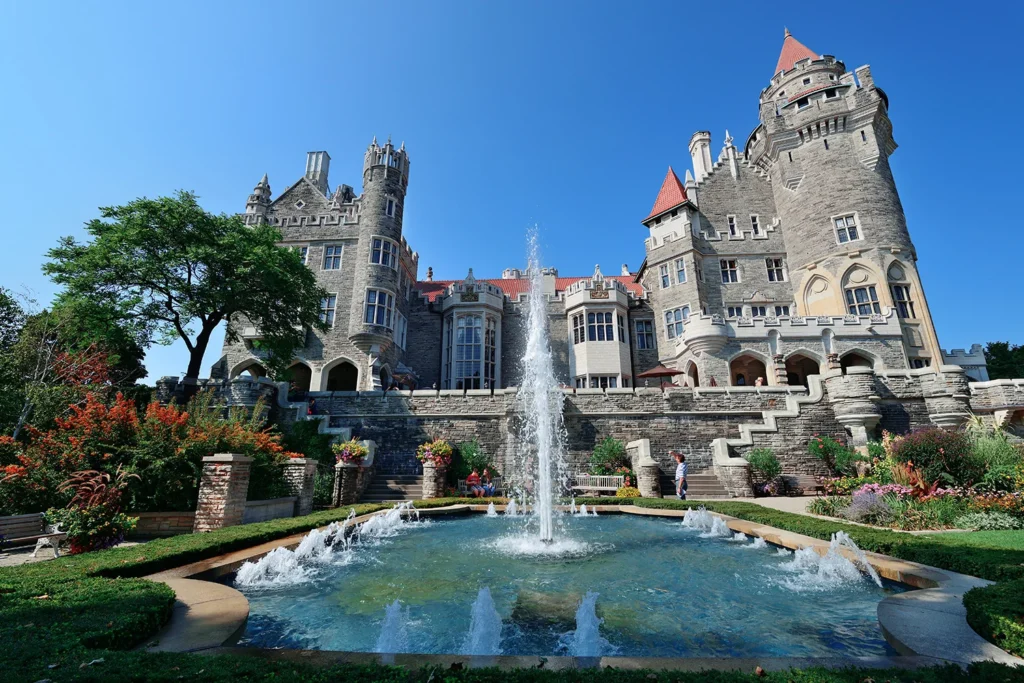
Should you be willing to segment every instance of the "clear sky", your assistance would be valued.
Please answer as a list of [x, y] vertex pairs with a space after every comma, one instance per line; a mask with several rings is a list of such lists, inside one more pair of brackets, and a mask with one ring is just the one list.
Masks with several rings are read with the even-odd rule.
[[[372, 136], [406, 142], [412, 163], [404, 226], [406, 238], [420, 254], [420, 277], [431, 265], [437, 278], [463, 278], [471, 265], [478, 277], [498, 277], [503, 268], [524, 265], [527, 226], [539, 225], [548, 261], [564, 275], [589, 274], [598, 262], [607, 274], [642, 263], [644, 226], [668, 164], [682, 173], [689, 164], [687, 143], [694, 130], [711, 130], [716, 157], [727, 128], [740, 144], [757, 124], [758, 93], [770, 81], [786, 27], [814, 52], [836, 55], [851, 69], [870, 62], [876, 82], [889, 95], [897, 149], [892, 162], [941, 342], [945, 349], [994, 340], [1024, 341], [1024, 316], [1020, 316], [1024, 243], [1020, 139], [1024, 108], [1018, 76], [1023, 4], [1015, 2], [862, 2], [833, 5], [755, 3], [384, 0], [360, 2], [16, 2], [0, 0], [0, 72], [6, 97], [0, 108], [0, 184], [6, 196], [0, 286], [31, 291], [45, 305], [55, 290], [39, 270], [47, 249], [97, 215], [96, 207], [193, 189], [209, 211], [238, 213], [264, 171], [276, 195], [303, 175], [306, 151], [324, 149], [331, 154], [330, 184], [359, 185], [363, 153]], [[150, 378], [183, 372], [188, 357], [181, 343], [152, 349], [147, 359]], [[219, 337], [205, 360], [206, 371], [219, 355]]]

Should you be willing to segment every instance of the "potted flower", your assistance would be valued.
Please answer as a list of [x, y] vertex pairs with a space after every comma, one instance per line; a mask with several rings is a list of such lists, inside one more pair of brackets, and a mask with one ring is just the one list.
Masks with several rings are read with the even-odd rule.
[[417, 450], [416, 457], [421, 463], [430, 464], [437, 468], [447, 468], [451, 463], [453, 450], [450, 444], [444, 440], [439, 438], [432, 441], [420, 445]]
[[368, 455], [368, 448], [354, 439], [348, 441], [333, 444], [332, 449], [336, 456], [336, 462], [345, 464], [358, 466], [362, 464], [363, 459]]

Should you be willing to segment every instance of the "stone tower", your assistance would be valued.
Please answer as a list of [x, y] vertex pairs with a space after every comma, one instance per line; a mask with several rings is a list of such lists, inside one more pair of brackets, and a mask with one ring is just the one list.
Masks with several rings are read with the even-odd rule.
[[[397, 265], [402, 249], [402, 223], [404, 202], [408, 184], [409, 160], [404, 144], [396, 150], [389, 139], [382, 147], [375, 138], [365, 152], [363, 171], [363, 193], [360, 199], [358, 222], [358, 242], [352, 263], [353, 275], [351, 313], [349, 320], [349, 339], [359, 349], [370, 356], [371, 365], [385, 359], [392, 363], [397, 356], [392, 343], [392, 330], [399, 297], [399, 269]], [[382, 311], [377, 315], [378, 303]]]
[[817, 55], [786, 31], [775, 74], [760, 96], [760, 124], [747, 141], [746, 157], [770, 179], [778, 214], [781, 219], [797, 308], [803, 316], [897, 312], [904, 333], [904, 347], [911, 367], [938, 366], [942, 358], [916, 266], [916, 254], [888, 161], [896, 146], [888, 113], [888, 97], [874, 82], [868, 65], [849, 73], [842, 62], [829, 55]]

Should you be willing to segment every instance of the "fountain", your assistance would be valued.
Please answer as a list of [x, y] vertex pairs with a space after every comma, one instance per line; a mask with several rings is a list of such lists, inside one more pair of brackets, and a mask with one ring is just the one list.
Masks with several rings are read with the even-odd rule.
[[514, 499], [510, 499], [507, 505], [505, 510], [505, 514], [509, 516], [516, 516], [518, 513], [518, 507]]
[[579, 657], [598, 657], [607, 652], [610, 644], [600, 634], [600, 627], [604, 620], [597, 617], [596, 612], [596, 601], [600, 594], [589, 590], [580, 603], [576, 613], [576, 629], [572, 634], [568, 644], [570, 654]]
[[532, 231], [529, 238], [529, 256], [528, 271], [531, 275], [528, 316], [528, 332], [526, 352], [523, 361], [523, 374], [518, 397], [520, 412], [524, 417], [523, 440], [527, 445], [525, 462], [521, 463], [521, 484], [532, 478], [533, 511], [539, 523], [539, 541], [546, 543], [554, 542], [554, 502], [565, 476], [562, 407], [563, 396], [558, 387], [549, 343], [547, 326], [548, 320], [546, 298], [540, 264], [537, 233]]
[[497, 517], [498, 515], [496, 508], [493, 502], [489, 502], [486, 513], [487, 517]]
[[407, 615], [402, 613], [401, 602], [397, 599], [386, 608], [385, 617], [376, 646], [375, 652], [392, 654], [406, 652], [408, 648]]
[[495, 605], [488, 587], [482, 587], [471, 609], [471, 623], [469, 632], [463, 646], [463, 653], [471, 655], [500, 655], [502, 620], [496, 609]]

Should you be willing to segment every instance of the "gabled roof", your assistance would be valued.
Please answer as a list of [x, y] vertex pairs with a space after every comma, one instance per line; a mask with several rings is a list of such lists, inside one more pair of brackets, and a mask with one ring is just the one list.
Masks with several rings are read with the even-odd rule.
[[667, 173], [651, 212], [644, 222], [652, 218], [676, 207], [688, 201], [685, 189], [670, 165]]
[[777, 65], [774, 73], [777, 74], [782, 71], [788, 71], [792, 69], [797, 61], [807, 58], [814, 60], [819, 59], [820, 56], [812, 51], [792, 36], [786, 28], [784, 41]]
[[[499, 288], [510, 300], [517, 301], [520, 294], [529, 294], [531, 283], [530, 278], [494, 279], [477, 279], [476, 283], [486, 283]], [[430, 301], [436, 301], [451, 284], [462, 281], [458, 280], [432, 280], [415, 282], [415, 288]], [[616, 280], [623, 284], [630, 293], [637, 297], [643, 296], [643, 286], [635, 281], [632, 275], [604, 276], [605, 280]], [[555, 283], [555, 292], [562, 292], [570, 286], [581, 280], [588, 279], [593, 275], [574, 277], [557, 277]]]

